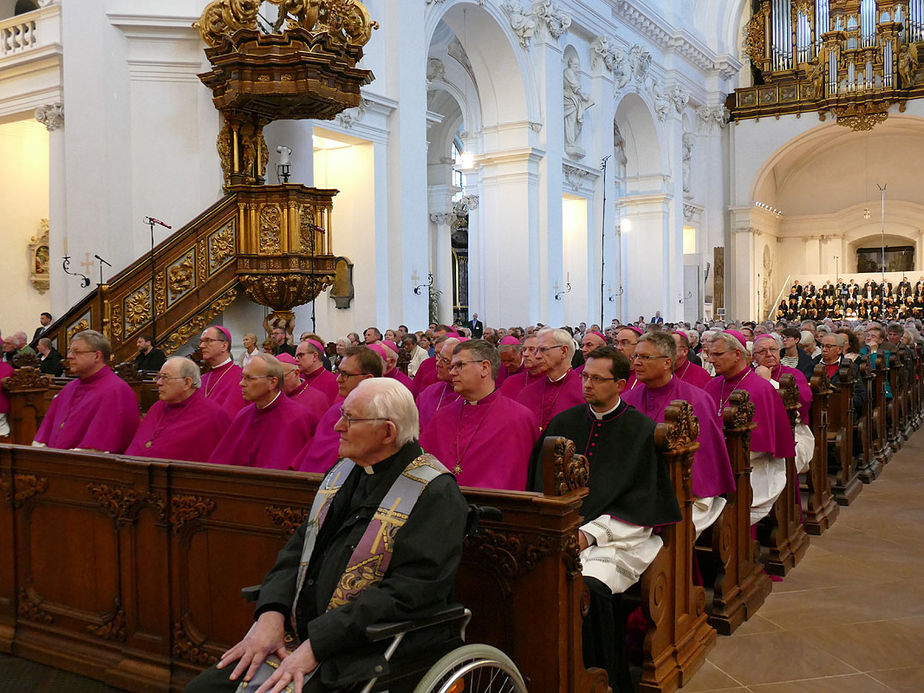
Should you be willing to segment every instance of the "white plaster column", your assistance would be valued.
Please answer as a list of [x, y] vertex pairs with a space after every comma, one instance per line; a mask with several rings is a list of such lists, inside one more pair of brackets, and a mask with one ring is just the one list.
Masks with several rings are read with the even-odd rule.
[[388, 44], [385, 56], [388, 95], [401, 105], [391, 114], [388, 150], [387, 180], [388, 220], [387, 229], [376, 229], [377, 240], [382, 231], [387, 239], [388, 270], [377, 274], [379, 290], [388, 295], [387, 307], [376, 316], [380, 325], [404, 323], [410, 327], [426, 325], [428, 316], [428, 296], [424, 293], [414, 294], [411, 279], [412, 270], [424, 271], [428, 266], [428, 242], [427, 186], [420, 180], [427, 168], [427, 106], [426, 75], [427, 53], [426, 34], [417, 21], [408, 21], [404, 2], [384, 3], [379, 21], [387, 33], [377, 39]]
[[[614, 84], [610, 70], [602, 58], [591, 59], [590, 93], [595, 103], [592, 112], [592, 128], [584, 130], [588, 145], [588, 156], [583, 163], [588, 166], [602, 168], [602, 158], [608, 156], [605, 181], [602, 175], [597, 178], [592, 197], [588, 201], [587, 267], [584, 279], [573, 289], [586, 291], [587, 315], [579, 317], [578, 321], [585, 320], [588, 324], [602, 320], [604, 329], [611, 318], [606, 317], [607, 310], [612, 314], [614, 305], [607, 300], [609, 294], [615, 292], [618, 266], [616, 196], [616, 190], [613, 184], [617, 167], [613, 159], [614, 144], [613, 127], [615, 116]], [[601, 283], [605, 283], [601, 307]], [[601, 244], [601, 235], [605, 235], [605, 242]], [[601, 269], [601, 258], [605, 267]]]
[[[483, 265], [483, 309], [485, 318], [491, 325], [502, 326], [537, 322], [543, 314], [539, 308], [553, 301], [551, 294], [546, 299], [539, 295], [540, 275], [548, 276], [540, 260], [539, 245], [537, 241], [540, 213], [538, 198], [540, 152], [530, 147], [484, 155], [478, 159], [482, 177], [479, 208], [469, 224], [470, 253], [474, 246]], [[550, 292], [552, 283], [546, 282]]]
[[752, 307], [756, 299], [752, 297], [756, 293], [754, 259], [754, 233], [756, 226], [751, 216], [753, 207], [733, 208], [730, 229], [730, 243], [725, 246], [724, 277], [726, 319], [744, 320], [750, 318]]
[[[722, 103], [710, 106], [704, 106], [697, 110], [699, 134], [695, 151], [693, 170], [697, 172], [708, 172], [709, 180], [699, 184], [694, 183], [695, 199], [702, 204], [703, 209], [697, 233], [698, 250], [703, 278], [708, 265], [709, 272], [703, 294], [703, 302], [709, 296], [714, 302], [714, 249], [725, 245], [725, 233], [727, 225], [728, 189], [726, 185], [712, 183], [723, 179], [728, 169], [725, 153], [725, 144], [727, 140], [727, 110]], [[701, 305], [700, 312], [704, 312]]]
[[624, 300], [624, 321], [634, 321], [642, 314], [647, 321], [658, 309], [668, 319], [664, 306], [667, 293], [672, 283], [667, 274], [669, 266], [668, 247], [671, 225], [670, 213], [671, 199], [665, 193], [638, 194], [622, 199], [624, 211], [621, 227], [625, 254], [623, 281], [625, 289]]
[[664, 287], [662, 305], [658, 308], [666, 321], [682, 321], [684, 317], [682, 300], [683, 296], [683, 229], [684, 217], [683, 212], [684, 198], [682, 168], [683, 152], [683, 126], [679, 110], [672, 104], [669, 108], [669, 114], [664, 125], [666, 143], [670, 165], [670, 179], [666, 183], [670, 200], [666, 211], [667, 217], [664, 226]]
[[[540, 147], [545, 151], [538, 163], [538, 219], [532, 235], [538, 242], [538, 263], [539, 273], [537, 291], [538, 311], [530, 311], [530, 321], [540, 320], [547, 324], [562, 324], [564, 317], [564, 302], [554, 300], [556, 283], [559, 287], [564, 286], [565, 278], [562, 259], [562, 208], [564, 133], [563, 56], [559, 40], [540, 27], [539, 36], [531, 51], [545, 122], [539, 135]], [[585, 128], [589, 116], [585, 114]]]
[[[63, 103], [58, 102], [36, 108], [35, 118], [46, 127], [49, 133], [49, 276], [50, 311], [56, 318], [72, 306], [68, 297], [68, 277], [64, 273], [62, 267], [62, 258], [69, 253], [67, 217], [67, 198], [64, 111]], [[72, 258], [72, 272], [76, 260]]]
[[[430, 213], [429, 218], [435, 229], [435, 261], [430, 270], [434, 276], [434, 287], [441, 292], [438, 318], [441, 323], [451, 324], [453, 303], [452, 278], [453, 268], [452, 264], [451, 225], [454, 216], [449, 208], [442, 211]], [[427, 277], [423, 274], [420, 279], [421, 283], [426, 283]]]

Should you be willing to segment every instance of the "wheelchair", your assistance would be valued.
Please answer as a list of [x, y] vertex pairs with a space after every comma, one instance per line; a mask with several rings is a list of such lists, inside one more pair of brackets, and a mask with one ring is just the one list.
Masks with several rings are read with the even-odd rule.
[[[485, 644], [464, 644], [447, 652], [428, 668], [418, 662], [413, 667], [406, 664], [384, 677], [374, 677], [360, 688], [361, 693], [370, 693], [384, 691], [410, 691], [417, 693], [527, 693], [526, 685], [514, 662], [499, 649]], [[371, 643], [384, 643], [390, 639], [383, 656], [389, 663], [405, 636], [409, 633], [455, 624], [459, 625], [459, 639], [465, 643], [465, 630], [472, 616], [471, 611], [461, 605], [453, 605], [426, 618], [403, 622], [376, 624], [365, 629], [367, 637]], [[481, 518], [499, 519], [502, 513], [494, 507], [470, 505], [465, 534], [468, 538], [478, 533]], [[242, 597], [249, 602], [257, 602], [259, 595], [260, 585], [242, 588]]]

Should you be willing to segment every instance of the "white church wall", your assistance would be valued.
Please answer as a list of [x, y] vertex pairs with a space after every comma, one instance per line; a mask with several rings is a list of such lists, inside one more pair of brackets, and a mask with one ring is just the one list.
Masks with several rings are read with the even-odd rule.
[[[21, 329], [31, 339], [33, 330], [40, 325], [38, 319], [40, 313], [51, 309], [49, 292], [40, 293], [30, 281], [32, 262], [28, 246], [32, 238], [40, 233], [40, 221], [48, 216], [48, 167], [49, 137], [45, 127], [34, 120], [18, 120], [0, 124], [0, 160], [6, 164], [0, 167], [0, 236], [4, 250], [0, 255], [0, 270], [6, 295], [0, 315], [0, 329], [5, 337]], [[50, 258], [48, 262], [60, 264], [60, 258]]]

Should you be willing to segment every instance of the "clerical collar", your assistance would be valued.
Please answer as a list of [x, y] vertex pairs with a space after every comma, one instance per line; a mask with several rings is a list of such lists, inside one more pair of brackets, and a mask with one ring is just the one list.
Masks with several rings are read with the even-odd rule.
[[281, 391], [277, 391], [276, 395], [270, 402], [265, 405], [261, 407], [257, 405], [257, 409], [261, 411], [265, 410], [269, 408], [277, 401], [279, 397], [282, 393]]
[[492, 392], [486, 395], [479, 400], [465, 400], [469, 405], [476, 406], [481, 403], [488, 403], [493, 401], [493, 396], [499, 391], [495, 388]]
[[595, 411], [592, 406], [587, 407], [591, 413], [597, 420], [601, 420], [613, 413], [617, 410], [622, 403], [621, 398], [617, 398], [617, 401], [614, 407], [602, 413]]
[[230, 357], [224, 361], [216, 366], [212, 367], [212, 370], [216, 370], [221, 368], [227, 365], [232, 361]]
[[571, 371], [571, 369], [569, 369], [565, 371], [563, 375], [558, 378], [553, 379], [547, 375], [547, 379], [551, 382], [553, 383], [560, 382], [566, 378], [569, 374]]

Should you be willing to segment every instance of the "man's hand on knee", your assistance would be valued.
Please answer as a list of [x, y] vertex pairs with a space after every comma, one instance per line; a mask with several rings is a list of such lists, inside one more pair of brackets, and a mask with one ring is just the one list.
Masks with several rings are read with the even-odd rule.
[[309, 641], [305, 641], [287, 657], [273, 674], [255, 693], [281, 693], [290, 683], [293, 687], [295, 693], [301, 693], [304, 677], [314, 671], [318, 664]]
[[267, 656], [274, 653], [283, 660], [287, 655], [285, 648], [285, 618], [283, 614], [273, 611], [267, 611], [262, 614], [250, 629], [245, 637], [237, 644], [224, 653], [216, 668], [220, 669], [237, 660], [239, 662], [229, 677], [230, 681], [237, 680], [245, 670], [244, 680], [249, 681], [254, 675]]

